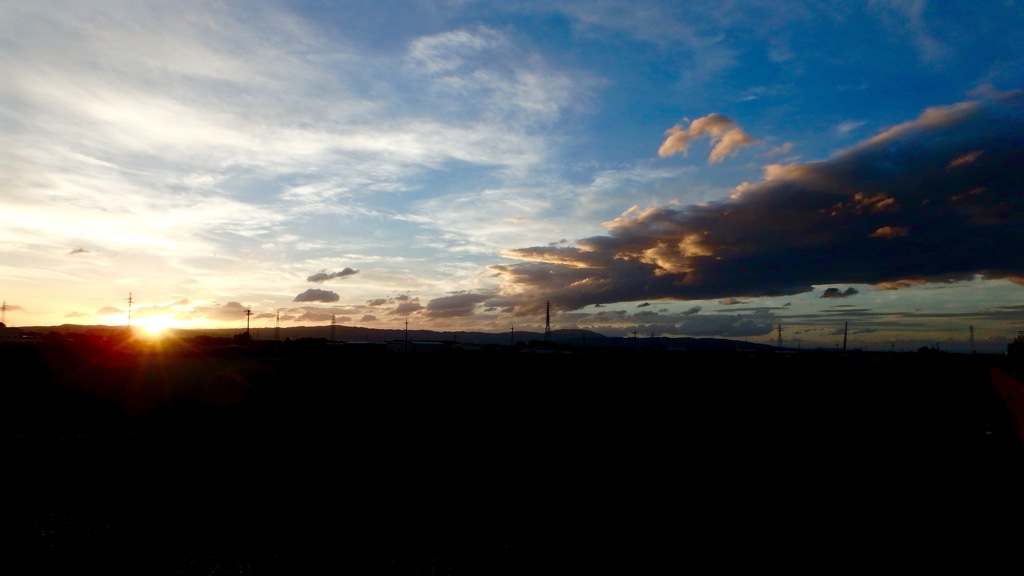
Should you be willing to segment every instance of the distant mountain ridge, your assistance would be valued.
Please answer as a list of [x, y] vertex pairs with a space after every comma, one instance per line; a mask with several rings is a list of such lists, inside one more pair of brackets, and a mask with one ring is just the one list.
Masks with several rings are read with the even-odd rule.
[[[511, 331], [503, 333], [456, 331], [437, 331], [421, 329], [381, 329], [336, 325], [332, 326], [305, 326], [274, 328], [251, 328], [248, 333], [253, 340], [279, 340], [322, 339], [341, 342], [382, 343], [393, 341], [443, 342], [481, 346], [505, 346], [528, 345], [532, 342], [545, 340], [545, 333], [528, 331]], [[666, 337], [623, 337], [607, 336], [593, 331], [581, 329], [558, 329], [551, 331], [548, 341], [556, 345], [597, 348], [653, 348], [667, 350], [750, 350], [765, 351], [776, 350], [774, 346], [744, 341], [718, 338]], [[91, 334], [104, 336], [123, 331], [125, 326], [63, 324], [58, 326], [28, 326], [18, 328], [27, 333]], [[181, 338], [201, 336], [221, 338], [231, 338], [246, 333], [245, 329], [225, 328], [205, 329], [167, 329], [169, 335]]]

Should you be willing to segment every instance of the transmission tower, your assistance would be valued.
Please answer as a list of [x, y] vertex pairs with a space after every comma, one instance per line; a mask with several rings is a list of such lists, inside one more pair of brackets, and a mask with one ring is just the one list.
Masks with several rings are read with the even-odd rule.
[[130, 329], [131, 323], [130, 325], [131, 319], [131, 309], [133, 300], [131, 291], [127, 300], [128, 305], [127, 316], [127, 325]]
[[545, 336], [545, 341], [550, 341], [551, 337], [550, 314], [550, 301], [546, 301], [546, 315]]

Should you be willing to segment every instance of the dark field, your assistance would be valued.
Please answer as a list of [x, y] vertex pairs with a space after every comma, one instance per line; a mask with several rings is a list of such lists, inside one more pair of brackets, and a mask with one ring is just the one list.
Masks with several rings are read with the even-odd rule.
[[322, 574], [467, 574], [727, 572], [750, 568], [830, 572], [835, 565], [875, 567], [880, 558], [920, 567], [972, 546], [988, 556], [1017, 540], [1024, 503], [1024, 459], [1014, 420], [993, 384], [992, 370], [1018, 377], [1019, 366], [1002, 357], [932, 353], [882, 354], [803, 353], [795, 355], [610, 351], [574, 354], [532, 354], [501, 351], [432, 353], [358, 352], [336, 348], [183, 347], [145, 350], [53, 342], [0, 346], [3, 369], [3, 511], [8, 574]]

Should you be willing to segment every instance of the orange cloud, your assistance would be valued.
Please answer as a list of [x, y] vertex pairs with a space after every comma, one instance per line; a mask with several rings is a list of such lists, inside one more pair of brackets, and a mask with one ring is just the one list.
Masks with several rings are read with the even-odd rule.
[[684, 129], [681, 125], [674, 126], [665, 132], [667, 137], [660, 147], [658, 152], [659, 156], [664, 157], [680, 154], [686, 156], [690, 145], [693, 141], [703, 137], [708, 137], [713, 145], [708, 161], [710, 163], [720, 163], [724, 158], [735, 154], [740, 147], [752, 145], [757, 142], [752, 137], [741, 129], [732, 119], [717, 113], [713, 113], [706, 116], [692, 121], [689, 127]]

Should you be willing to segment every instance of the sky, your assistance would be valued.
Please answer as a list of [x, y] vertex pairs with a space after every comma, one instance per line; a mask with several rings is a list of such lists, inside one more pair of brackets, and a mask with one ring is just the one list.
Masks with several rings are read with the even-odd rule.
[[901, 0], [852, 2], [740, 1], [242, 1], [0, 1], [0, 294], [6, 326], [113, 325], [233, 328], [331, 325], [483, 332], [541, 331], [562, 329], [583, 328], [610, 336], [716, 337], [810, 349], [918, 350], [922, 345], [957, 352], [1003, 352], [1024, 325], [1024, 6], [1009, 0], [978, 3]]

